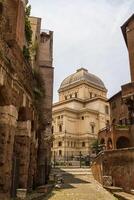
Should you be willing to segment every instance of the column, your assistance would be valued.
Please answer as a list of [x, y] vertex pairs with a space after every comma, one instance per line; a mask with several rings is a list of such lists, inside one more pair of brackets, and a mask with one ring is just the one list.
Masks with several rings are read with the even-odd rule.
[[18, 113], [16, 107], [12, 105], [8, 105], [10, 106], [0, 106], [0, 193], [5, 193], [9, 194], [10, 192], [11, 187], [12, 167], [12, 159], [13, 153], [14, 139], [16, 127], [16, 122], [18, 117]]

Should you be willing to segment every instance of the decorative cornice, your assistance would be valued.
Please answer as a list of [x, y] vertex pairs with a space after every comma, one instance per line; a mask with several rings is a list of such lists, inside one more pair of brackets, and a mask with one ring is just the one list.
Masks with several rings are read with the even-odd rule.
[[107, 92], [107, 89], [105, 88], [103, 88], [88, 82], [89, 81], [83, 80], [78, 81], [80, 82], [73, 83], [69, 85], [64, 87], [65, 88], [60, 88], [58, 91], [59, 93], [65, 91], [76, 87], [80, 85], [85, 84], [92, 87], [93, 88], [98, 89], [102, 91]]

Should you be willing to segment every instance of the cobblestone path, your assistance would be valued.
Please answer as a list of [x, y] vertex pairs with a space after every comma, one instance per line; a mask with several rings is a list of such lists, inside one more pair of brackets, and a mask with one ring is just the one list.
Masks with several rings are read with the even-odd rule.
[[62, 169], [61, 172], [55, 172], [58, 173], [62, 173], [62, 175], [64, 179], [64, 183], [60, 189], [54, 189], [50, 195], [42, 200], [117, 200], [116, 198], [104, 189], [103, 188], [100, 184], [95, 181], [89, 169], [80, 169], [76, 168], [78, 169]]

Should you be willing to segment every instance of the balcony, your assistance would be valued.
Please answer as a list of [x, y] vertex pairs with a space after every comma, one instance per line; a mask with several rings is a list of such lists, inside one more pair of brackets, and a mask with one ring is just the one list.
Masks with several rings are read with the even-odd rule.
[[116, 125], [115, 126], [115, 130], [129, 130], [129, 126], [127, 125], [122, 125], [118, 124]]

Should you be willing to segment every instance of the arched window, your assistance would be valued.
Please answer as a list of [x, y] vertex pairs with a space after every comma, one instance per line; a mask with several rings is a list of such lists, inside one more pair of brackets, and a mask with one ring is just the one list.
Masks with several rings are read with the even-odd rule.
[[58, 146], [62, 146], [62, 142], [60, 141], [59, 140]]
[[113, 126], [116, 122], [116, 119], [114, 118], [112, 121]]
[[76, 91], [75, 93], [75, 98], [79, 97], [78, 96], [78, 93]]
[[85, 142], [82, 142], [82, 147], [85, 147]]
[[105, 144], [105, 142], [104, 138], [101, 138], [100, 143], [101, 144]]
[[60, 123], [59, 128], [59, 132], [62, 132], [62, 125]]
[[91, 124], [91, 133], [94, 133], [95, 131], [95, 125]]
[[81, 119], [84, 120], [84, 116], [82, 116]]
[[59, 150], [59, 156], [62, 156], [62, 150]]
[[105, 109], [105, 113], [108, 114], [109, 114], [109, 108], [106, 104]]
[[112, 139], [110, 138], [108, 138], [107, 145], [107, 149], [112, 149], [113, 147], [112, 143]]
[[65, 100], [67, 100], [67, 96], [65, 96]]
[[52, 126], [52, 134], [54, 131], [54, 126]]

